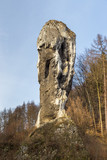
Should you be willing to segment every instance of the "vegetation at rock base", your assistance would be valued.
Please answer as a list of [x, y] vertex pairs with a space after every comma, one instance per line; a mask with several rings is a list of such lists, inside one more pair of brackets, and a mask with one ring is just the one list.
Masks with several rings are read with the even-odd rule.
[[[9, 110], [4, 109], [4, 111], [0, 112], [0, 160], [14, 160], [17, 158], [22, 159], [16, 156], [19, 154], [20, 150], [24, 153], [29, 153], [32, 157], [37, 154], [39, 158], [40, 154], [46, 156], [47, 152], [42, 148], [50, 148], [50, 152], [48, 154], [48, 158], [53, 156], [55, 160], [70, 160], [69, 156], [73, 155], [75, 158], [75, 155], [80, 157], [86, 155], [88, 160], [88, 157], [86, 151], [87, 150], [90, 156], [90, 160], [107, 160], [107, 38], [97, 34], [97, 38], [93, 41], [92, 48], [86, 50], [84, 54], [79, 57], [75, 66], [75, 72], [72, 90], [69, 96], [69, 99], [66, 105], [66, 110], [68, 115], [72, 120], [78, 128], [79, 134], [85, 146], [86, 150], [79, 148], [81, 154], [76, 155], [79, 146], [75, 144], [75, 148], [71, 143], [71, 148], [69, 148], [70, 140], [68, 134], [70, 133], [64, 132], [67, 134], [61, 134], [56, 140], [53, 134], [57, 128], [59, 124], [51, 123], [43, 128], [37, 129], [33, 136], [29, 137], [29, 133], [31, 133], [36, 121], [39, 108], [33, 102], [25, 104], [25, 103], [21, 106], [19, 106], [14, 110], [9, 109]], [[44, 152], [38, 153], [43, 149]], [[53, 149], [55, 152], [51, 153]], [[57, 154], [58, 157], [54, 157]], [[65, 126], [68, 124], [64, 124]]]
[[[54, 160], [65, 160], [69, 159], [76, 160], [88, 160], [89, 158], [89, 157], [88, 153], [84, 147], [83, 142], [78, 133], [76, 125], [69, 119], [63, 118], [59, 118], [52, 122], [47, 124], [39, 128], [34, 131], [30, 138], [26, 139], [26, 141], [25, 141], [20, 149], [18, 157], [20, 158], [18, 160], [22, 157], [22, 159], [26, 158], [26, 160], [32, 159], [33, 160], [49, 160], [47, 159]], [[26, 146], [26, 149], [23, 153], [23, 148], [25, 148]]]
[[107, 38], [100, 35], [97, 35], [97, 37], [93, 42], [91, 49], [86, 49], [85, 54], [80, 56], [77, 61], [76, 66], [73, 84], [73, 88], [70, 95], [69, 96], [69, 100], [67, 104], [67, 112], [68, 114], [76, 124], [83, 135], [83, 139], [85, 139], [86, 145], [90, 153], [94, 159], [107, 159]]

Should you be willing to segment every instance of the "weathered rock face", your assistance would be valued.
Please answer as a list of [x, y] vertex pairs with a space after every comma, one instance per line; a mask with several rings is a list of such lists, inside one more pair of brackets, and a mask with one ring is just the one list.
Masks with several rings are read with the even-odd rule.
[[37, 128], [31, 135], [23, 144], [20, 148], [16, 160], [90, 160], [88, 153], [85, 148], [82, 140], [78, 133], [78, 131], [76, 125], [72, 122], [73, 121], [68, 119], [63, 117], [64, 118], [60, 118], [56, 119], [50, 123], [46, 123], [41, 127]]
[[21, 146], [16, 156], [16, 160], [31, 160], [29, 159], [36, 160], [72, 160], [89, 160], [89, 156], [84, 146], [82, 139], [79, 134], [78, 130], [75, 124], [72, 120], [65, 116], [65, 104], [72, 85], [72, 79], [74, 70], [75, 52], [75, 34], [66, 27], [66, 25], [61, 22], [55, 21], [49, 21], [43, 28], [40, 33], [37, 43], [39, 55], [38, 68], [38, 77], [40, 85], [40, 107], [41, 107], [36, 125], [39, 128], [34, 128], [34, 130], [25, 141]]
[[39, 55], [38, 63], [37, 68], [38, 66], [38, 80], [40, 84], [40, 107], [41, 107], [36, 125], [38, 127], [42, 124], [43, 124], [52, 120], [63, 116], [65, 111], [65, 104], [67, 100], [68, 95], [71, 89], [73, 75], [74, 73], [75, 52], [75, 40], [76, 36], [64, 23], [54, 20], [49, 20], [44, 26], [41, 31], [37, 41], [37, 47]]

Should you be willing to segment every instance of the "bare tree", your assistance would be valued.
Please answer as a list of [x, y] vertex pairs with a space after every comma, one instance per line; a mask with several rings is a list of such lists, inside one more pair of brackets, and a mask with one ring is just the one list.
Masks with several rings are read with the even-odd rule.
[[104, 99], [105, 113], [105, 129], [107, 133], [107, 84], [106, 86], [107, 83], [106, 78], [107, 80], [106, 75], [106, 69], [107, 57], [106, 52], [107, 54], [107, 37], [104, 37], [103, 39], [102, 35], [98, 34], [97, 37], [96, 41], [95, 39], [93, 44], [92, 47], [91, 52], [97, 56], [99, 56], [100, 53], [102, 61], [103, 67], [102, 65], [103, 69], [103, 74], [104, 88]]

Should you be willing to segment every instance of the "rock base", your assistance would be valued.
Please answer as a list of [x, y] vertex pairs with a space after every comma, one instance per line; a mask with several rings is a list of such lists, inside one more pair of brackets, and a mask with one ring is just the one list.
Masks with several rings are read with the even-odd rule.
[[88, 160], [90, 159], [88, 153], [85, 148], [82, 140], [78, 133], [78, 131], [76, 125], [70, 120], [66, 118], [59, 118], [50, 123], [47, 123], [41, 127], [36, 129], [24, 143], [21, 147], [19, 153], [17, 157], [17, 160]]

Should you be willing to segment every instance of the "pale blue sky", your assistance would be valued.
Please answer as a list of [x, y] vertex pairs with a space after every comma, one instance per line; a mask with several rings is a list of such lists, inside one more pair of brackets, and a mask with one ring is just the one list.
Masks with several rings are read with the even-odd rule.
[[33, 101], [37, 104], [39, 104], [39, 86], [37, 78], [37, 70], [36, 66], [37, 62], [37, 51], [36, 44], [37, 38], [43, 26], [48, 20], [53, 19], [59, 20], [64, 22], [71, 30], [75, 32], [77, 36], [76, 39], [77, 44], [76, 45], [77, 56], [83, 52], [86, 48], [90, 47], [91, 43], [98, 33], [107, 36], [107, 0], [0, 0], [0, 110], [3, 110], [5, 108], [14, 108], [18, 105], [20, 105], [24, 102]]

